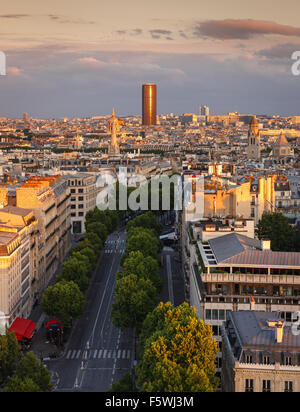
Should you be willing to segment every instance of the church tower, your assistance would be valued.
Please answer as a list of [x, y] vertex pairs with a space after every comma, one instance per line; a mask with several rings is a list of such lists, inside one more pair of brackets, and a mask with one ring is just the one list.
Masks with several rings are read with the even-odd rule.
[[253, 116], [250, 126], [248, 134], [248, 141], [247, 154], [249, 159], [259, 161], [261, 156], [260, 136], [259, 127], [256, 117], [257, 116]]
[[112, 116], [109, 122], [108, 126], [111, 133], [111, 141], [109, 147], [109, 154], [112, 155], [119, 155], [120, 153], [119, 145], [117, 137], [117, 132], [119, 131], [119, 127], [120, 128], [118, 119], [116, 118], [114, 109], [113, 108]]

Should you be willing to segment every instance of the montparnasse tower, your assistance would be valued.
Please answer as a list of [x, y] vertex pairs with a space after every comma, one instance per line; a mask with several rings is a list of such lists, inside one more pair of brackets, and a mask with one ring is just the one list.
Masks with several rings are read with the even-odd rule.
[[119, 155], [120, 153], [119, 145], [118, 141], [117, 134], [120, 129], [120, 127], [118, 119], [115, 115], [115, 113], [114, 108], [112, 112], [112, 116], [108, 122], [108, 126], [111, 133], [111, 141], [109, 147], [109, 154], [112, 155]]

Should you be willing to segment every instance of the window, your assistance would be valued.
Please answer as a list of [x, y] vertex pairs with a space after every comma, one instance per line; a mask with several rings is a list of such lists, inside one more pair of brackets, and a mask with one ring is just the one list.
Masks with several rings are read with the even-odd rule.
[[206, 310], [206, 320], [211, 320], [211, 310]]
[[254, 380], [252, 379], [246, 379], [245, 384], [245, 392], [254, 392]]
[[76, 189], [71, 189], [71, 193], [76, 193]]
[[219, 327], [217, 326], [212, 326], [213, 335], [215, 336], [219, 336]]
[[219, 310], [219, 320], [225, 320], [225, 310]]
[[284, 364], [287, 366], [293, 366], [292, 359], [292, 357], [290, 356], [285, 356], [285, 359]]
[[218, 310], [213, 310], [212, 313], [212, 319], [214, 320], [218, 320]]
[[248, 364], [252, 364], [253, 362], [253, 356], [251, 355], [246, 355], [246, 363]]
[[81, 195], [78, 199], [79, 201], [83, 201], [84, 199]]
[[271, 392], [271, 381], [269, 380], [263, 380], [263, 386], [262, 391], [266, 393], [267, 392]]
[[286, 381], [285, 384], [285, 388], [284, 392], [293, 392], [293, 382], [289, 381]]
[[78, 193], [83, 193], [83, 189], [78, 189]]
[[79, 204], [78, 207], [79, 209], [83, 209], [84, 207], [84, 205], [83, 204]]
[[79, 212], [79, 217], [85, 216], [84, 215], [84, 213], [83, 212]]
[[270, 356], [266, 355], [264, 355], [263, 358], [263, 364], [266, 365], [270, 365]]

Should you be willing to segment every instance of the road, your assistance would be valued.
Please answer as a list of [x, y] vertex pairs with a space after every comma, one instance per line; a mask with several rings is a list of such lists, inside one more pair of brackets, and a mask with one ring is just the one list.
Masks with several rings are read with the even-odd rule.
[[[76, 321], [63, 358], [47, 362], [47, 366], [53, 374], [55, 383], [54, 391], [61, 392], [104, 392], [108, 390], [113, 382], [117, 382], [126, 373], [130, 372], [134, 359], [134, 347], [133, 330], [127, 330], [122, 332], [111, 323], [111, 305], [113, 301], [116, 281], [116, 273], [120, 267], [120, 260], [125, 250], [126, 233], [121, 232], [112, 234], [108, 238], [86, 298], [87, 302], [83, 316]], [[177, 252], [173, 248], [165, 247], [162, 252], [162, 265], [159, 272], [164, 282], [163, 290], [160, 297], [163, 302], [170, 301], [176, 306], [184, 302], [184, 283]]]
[[116, 273], [119, 269], [121, 257], [125, 250], [126, 233], [115, 233], [108, 237], [104, 250], [87, 296], [87, 302], [84, 314], [75, 325], [63, 358], [56, 361], [52, 361], [47, 365], [56, 378], [55, 391], [103, 392], [109, 390], [113, 381], [119, 381], [123, 374], [130, 371], [134, 356], [133, 351], [133, 330], [127, 330], [122, 332], [112, 324], [110, 312], [114, 296]]

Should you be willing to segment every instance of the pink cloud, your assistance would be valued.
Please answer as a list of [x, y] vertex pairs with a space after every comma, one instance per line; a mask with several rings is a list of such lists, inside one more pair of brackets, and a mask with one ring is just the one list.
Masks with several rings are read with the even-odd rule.
[[219, 39], [248, 39], [256, 35], [263, 34], [273, 34], [287, 36], [293, 36], [300, 37], [300, 28], [287, 25], [283, 25], [272, 21], [268, 21], [248, 19], [227, 19], [225, 20], [211, 20], [200, 23], [194, 28], [194, 35], [198, 37], [209, 37]]

